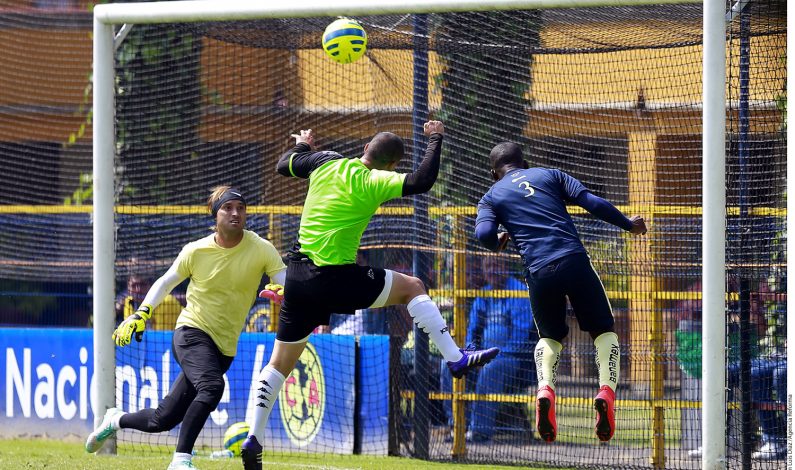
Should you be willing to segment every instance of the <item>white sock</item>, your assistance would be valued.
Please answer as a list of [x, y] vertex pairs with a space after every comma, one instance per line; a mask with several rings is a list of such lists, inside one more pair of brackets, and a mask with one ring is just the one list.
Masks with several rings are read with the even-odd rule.
[[460, 360], [463, 356], [458, 347], [450, 335], [448, 327], [441, 315], [437, 306], [428, 295], [419, 295], [410, 301], [407, 306], [410, 315], [414, 320], [415, 324], [429, 335], [431, 339], [439, 349], [446, 361], [453, 362]]
[[188, 453], [181, 453], [175, 452], [173, 458], [172, 457], [172, 462], [176, 462], [191, 461], [192, 459], [192, 455]]
[[594, 341], [596, 349], [596, 363], [598, 370], [600, 387], [606, 385], [610, 387], [615, 392], [617, 388], [617, 384], [620, 372], [620, 348], [617, 334], [613, 332], [606, 332], [597, 337]]
[[559, 363], [560, 353], [562, 349], [562, 344], [549, 338], [541, 338], [538, 342], [535, 349], [535, 359], [538, 382], [538, 389], [544, 386], [548, 386], [555, 391], [556, 373]]
[[285, 380], [285, 377], [280, 372], [270, 365], [266, 365], [260, 372], [255, 383], [251, 385], [257, 389], [256, 393], [254, 415], [254, 421], [250, 425], [249, 436], [255, 436], [261, 446], [264, 441], [265, 428], [274, 403]]
[[119, 413], [114, 416], [111, 421], [111, 426], [112, 424], [113, 429], [117, 431], [121, 429], [120, 422], [121, 417], [125, 415], [127, 413]]

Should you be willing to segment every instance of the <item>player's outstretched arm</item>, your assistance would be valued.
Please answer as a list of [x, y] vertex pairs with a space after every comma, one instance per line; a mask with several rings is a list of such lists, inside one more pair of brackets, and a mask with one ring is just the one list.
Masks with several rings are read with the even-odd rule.
[[444, 124], [440, 121], [428, 121], [423, 126], [425, 135], [429, 136], [429, 140], [423, 160], [415, 171], [406, 175], [403, 187], [402, 195], [405, 196], [424, 193], [430, 190], [437, 179], [440, 163], [441, 148], [444, 131]]
[[631, 219], [628, 218], [607, 200], [597, 196], [586, 190], [581, 192], [576, 198], [575, 203], [603, 221], [610, 223], [634, 234], [645, 234], [647, 229], [643, 217], [635, 216]]
[[294, 147], [282, 155], [277, 163], [277, 172], [284, 176], [297, 176], [293, 167], [294, 160], [301, 156], [309, 153], [311, 154], [314, 147], [314, 133], [311, 128], [306, 130], [302, 130], [297, 134], [291, 134], [291, 138], [295, 139], [296, 143]]
[[325, 151], [321, 152], [315, 151], [315, 133], [310, 129], [306, 130], [302, 130], [297, 134], [291, 134], [291, 138], [297, 140], [295, 146], [282, 155], [276, 165], [276, 169], [279, 174], [284, 176], [291, 177], [308, 178], [310, 173], [316, 168], [329, 161], [336, 159], [345, 158], [336, 152], [331, 152]]

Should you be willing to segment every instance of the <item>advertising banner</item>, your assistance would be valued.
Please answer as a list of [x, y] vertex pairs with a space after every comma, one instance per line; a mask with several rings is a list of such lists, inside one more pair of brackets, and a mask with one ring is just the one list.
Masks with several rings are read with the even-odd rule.
[[[387, 448], [389, 340], [387, 336], [364, 336], [360, 338], [357, 367], [357, 340], [355, 336], [313, 335], [293, 372], [287, 378], [269, 420], [265, 442], [267, 449], [286, 451], [353, 453], [357, 429], [362, 453], [385, 454]], [[71, 435], [86, 436], [93, 427], [95, 409], [91, 398], [93, 385], [93, 354], [92, 331], [87, 329], [36, 329], [2, 328], [0, 332], [0, 343], [5, 358], [0, 375], [4, 380], [0, 390], [0, 436], [41, 435], [60, 437]], [[147, 331], [142, 342], [116, 349], [116, 406], [128, 411], [157, 406], [181, 370], [171, 355], [171, 331]], [[220, 447], [223, 434], [230, 425], [247, 419], [252, 413], [256, 390], [250, 386], [269, 358], [275, 337], [274, 333], [243, 333], [241, 337], [236, 358], [225, 377], [226, 387], [221, 403], [208, 420], [200, 438], [199, 444]], [[119, 434], [120, 442], [138, 441], [137, 431], [126, 430]], [[166, 442], [173, 443], [179, 428], [163, 434]]]

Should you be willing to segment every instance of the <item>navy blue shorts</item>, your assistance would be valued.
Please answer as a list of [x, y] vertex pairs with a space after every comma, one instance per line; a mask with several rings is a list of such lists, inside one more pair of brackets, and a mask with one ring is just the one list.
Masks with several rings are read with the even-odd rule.
[[534, 319], [538, 329], [540, 338], [550, 338], [560, 342], [568, 333], [569, 329], [566, 322], [566, 302], [567, 296], [582, 331], [590, 332], [603, 332], [613, 330], [614, 319], [608, 298], [600, 279], [590, 262], [588, 255], [584, 253], [576, 253], [556, 260], [533, 273], [525, 272]]
[[324, 266], [317, 266], [307, 257], [291, 254], [288, 258], [285, 286], [285, 297], [281, 307], [277, 332], [277, 339], [286, 342], [296, 342], [308, 336], [317, 326], [329, 324], [331, 313], [352, 314], [358, 309], [371, 307], [384, 289], [386, 273], [384, 269], [355, 264]]

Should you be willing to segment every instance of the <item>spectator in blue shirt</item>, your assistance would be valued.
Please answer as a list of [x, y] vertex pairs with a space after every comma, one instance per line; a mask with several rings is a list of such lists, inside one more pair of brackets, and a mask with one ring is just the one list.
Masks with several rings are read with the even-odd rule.
[[[468, 320], [467, 342], [471, 343], [477, 348], [484, 344], [493, 345], [503, 351], [500, 355], [482, 368], [477, 375], [470, 375], [467, 386], [479, 395], [517, 392], [529, 386], [534, 373], [533, 353], [537, 339], [531, 308], [527, 298], [523, 295], [519, 297], [496, 296], [475, 298], [470, 310]], [[527, 288], [524, 282], [510, 270], [510, 262], [498, 256], [485, 256], [480, 260], [484, 284], [482, 290], [505, 290], [525, 293]], [[493, 438], [500, 402], [479, 400], [472, 403], [469, 412], [470, 431], [466, 434], [469, 441], [480, 442]], [[452, 379], [450, 373], [443, 366], [441, 380], [442, 389], [449, 392], [452, 388]], [[445, 412], [449, 420], [451, 413], [451, 401], [445, 401]]]

